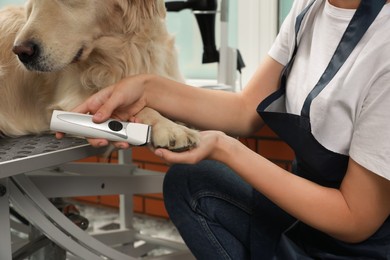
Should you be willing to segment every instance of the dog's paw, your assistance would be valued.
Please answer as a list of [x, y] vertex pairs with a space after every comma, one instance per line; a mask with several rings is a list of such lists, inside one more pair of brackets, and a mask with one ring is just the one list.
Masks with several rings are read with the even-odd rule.
[[199, 142], [199, 132], [182, 125], [171, 122], [170, 123], [164, 122], [166, 123], [160, 123], [153, 126], [152, 131], [152, 145], [156, 148], [165, 148], [174, 151], [178, 152], [187, 150], [192, 148], [196, 146]]

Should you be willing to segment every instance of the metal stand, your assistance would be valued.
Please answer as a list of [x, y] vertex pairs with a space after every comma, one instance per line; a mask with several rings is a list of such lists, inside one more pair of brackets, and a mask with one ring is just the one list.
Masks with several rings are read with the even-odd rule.
[[[4, 209], [9, 207], [9, 203], [39, 231], [60, 247], [67, 251], [67, 259], [122, 259], [127, 260], [140, 259], [151, 249], [162, 245], [174, 249], [174, 253], [152, 259], [194, 259], [183, 244], [145, 237], [137, 233], [132, 227], [132, 194], [137, 193], [150, 193], [161, 192], [161, 185], [164, 175], [160, 173], [138, 169], [131, 162], [131, 150], [120, 152], [120, 164], [68, 163], [68, 162], [103, 153], [105, 149], [96, 149], [89, 146], [84, 140], [69, 137], [59, 141], [52, 136], [43, 136], [0, 140], [0, 207]], [[84, 231], [74, 224], [51, 203], [47, 198], [103, 195], [121, 194], [120, 213], [120, 229], [90, 234]], [[12, 259], [12, 254], [26, 244], [18, 240], [15, 244], [9, 232], [1, 232], [0, 237], [0, 259]], [[26, 229], [22, 224], [15, 221], [10, 222], [9, 210], [0, 210], [0, 217], [1, 230], [10, 230], [13, 226], [17, 229]], [[140, 240], [146, 241], [144, 245], [135, 248], [134, 242]]]
[[[7, 231], [5, 230], [10, 230], [10, 216], [8, 208], [9, 208], [8, 195], [8, 181], [6, 180], [1, 180], [0, 178], [0, 209], [1, 207], [0, 214], [0, 230]], [[1, 232], [0, 239], [0, 259], [10, 259], [12, 258], [11, 245], [11, 236], [10, 232]]]
[[230, 47], [228, 43], [229, 41], [229, 0], [221, 0], [221, 38], [220, 55], [220, 59], [218, 65], [218, 84], [224, 85], [232, 88], [232, 92], [236, 91], [237, 79], [237, 49]]

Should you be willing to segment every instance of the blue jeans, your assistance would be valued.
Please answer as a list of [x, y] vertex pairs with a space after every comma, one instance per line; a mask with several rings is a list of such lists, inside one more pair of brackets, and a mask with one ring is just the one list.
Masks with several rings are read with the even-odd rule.
[[[258, 223], [253, 224], [254, 206], [260, 205], [257, 196], [255, 205], [253, 200], [254, 189], [229, 168], [223, 164], [213, 161], [203, 161], [195, 165], [175, 165], [170, 168], [165, 177], [163, 189], [165, 205], [171, 219], [179, 231], [185, 242], [197, 259], [213, 260], [222, 259], [250, 259], [253, 255], [253, 248], [261, 253], [262, 259], [271, 259], [281, 233], [295, 220], [283, 212], [271, 202], [263, 196], [261, 203], [264, 207], [264, 212], [273, 211], [274, 213], [270, 214], [264, 213], [264, 217], [254, 218]], [[275, 211], [279, 217], [274, 219]], [[254, 233], [252, 228], [257, 228]]]

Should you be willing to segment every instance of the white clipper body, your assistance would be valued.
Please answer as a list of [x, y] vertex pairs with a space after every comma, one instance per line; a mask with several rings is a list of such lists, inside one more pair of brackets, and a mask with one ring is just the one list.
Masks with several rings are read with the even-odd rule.
[[110, 119], [105, 122], [99, 124], [92, 122], [92, 115], [61, 111], [59, 110], [54, 110], [51, 119], [50, 126], [50, 130], [89, 138], [102, 138], [111, 141], [118, 141], [127, 142], [132, 145], [137, 146], [145, 145], [151, 141], [151, 126], [145, 124], [126, 122], [122, 122], [114, 119]]

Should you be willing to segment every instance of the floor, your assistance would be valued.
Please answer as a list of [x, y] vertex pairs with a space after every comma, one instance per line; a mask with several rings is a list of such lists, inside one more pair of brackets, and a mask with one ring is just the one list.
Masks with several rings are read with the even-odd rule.
[[[155, 238], [163, 239], [180, 243], [184, 243], [180, 235], [175, 227], [170, 220], [145, 215], [135, 214], [133, 220], [133, 227], [142, 234]], [[82, 216], [86, 217], [89, 221], [89, 226], [87, 230], [91, 232], [97, 231], [100, 229], [115, 229], [119, 227], [119, 210], [115, 208], [107, 207], [99, 205], [95, 205], [76, 201], [70, 201], [76, 205]], [[157, 256], [172, 252], [167, 248], [159, 248], [149, 253], [149, 255]]]
[[[170, 220], [165, 219], [161, 218], [138, 214], [135, 214], [134, 219], [134, 228], [139, 231], [143, 234], [174, 241], [177, 242], [183, 242], [178, 232]], [[88, 231], [95, 231], [99, 229], [104, 228], [103, 229], [109, 225], [119, 225], [119, 218], [118, 216], [119, 212], [117, 208], [107, 207], [99, 205], [95, 205], [87, 203], [83, 203], [78, 201], [72, 201], [77, 207], [80, 212], [80, 214], [88, 219], [90, 223], [89, 226]]]

